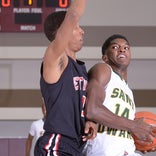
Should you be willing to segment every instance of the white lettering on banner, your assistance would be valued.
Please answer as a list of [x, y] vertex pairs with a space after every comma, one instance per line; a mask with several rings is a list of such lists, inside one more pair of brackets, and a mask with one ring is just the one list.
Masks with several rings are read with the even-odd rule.
[[13, 8], [13, 13], [30, 13], [30, 9], [28, 8]]
[[31, 8], [31, 13], [42, 13], [42, 9], [40, 8]]
[[24, 25], [26, 26], [22, 25], [20, 27], [21, 32], [22, 31], [35, 31], [36, 30], [36, 26], [30, 25]]

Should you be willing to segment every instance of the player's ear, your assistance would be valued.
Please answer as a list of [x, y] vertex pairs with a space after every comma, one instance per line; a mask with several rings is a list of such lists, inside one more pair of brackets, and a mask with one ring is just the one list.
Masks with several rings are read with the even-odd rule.
[[103, 55], [102, 58], [103, 61], [106, 62], [108, 61], [108, 59], [107, 55]]

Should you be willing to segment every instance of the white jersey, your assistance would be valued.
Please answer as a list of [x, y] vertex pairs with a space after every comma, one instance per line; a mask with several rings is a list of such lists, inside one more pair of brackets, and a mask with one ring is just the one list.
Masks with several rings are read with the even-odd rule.
[[33, 140], [30, 153], [30, 156], [34, 156], [34, 149], [36, 142], [39, 137], [43, 135], [44, 131], [43, 126], [44, 124], [43, 119], [38, 119], [40, 120], [37, 120], [33, 122], [32, 122], [29, 133], [32, 137], [33, 135]]
[[[93, 140], [92, 141], [88, 141], [86, 146], [84, 150], [85, 156], [140, 156], [139, 154], [135, 153], [135, 148], [134, 141], [131, 135], [128, 131], [114, 129], [109, 127], [103, 127], [105, 126], [99, 124], [97, 137]], [[124, 117], [133, 120], [135, 116], [135, 106], [134, 101], [133, 94], [127, 83], [123, 80], [121, 78], [119, 75], [112, 71], [110, 80], [106, 88], [104, 88], [106, 91], [106, 97], [104, 102], [103, 105], [105, 105], [110, 111], [119, 116], [123, 116]]]

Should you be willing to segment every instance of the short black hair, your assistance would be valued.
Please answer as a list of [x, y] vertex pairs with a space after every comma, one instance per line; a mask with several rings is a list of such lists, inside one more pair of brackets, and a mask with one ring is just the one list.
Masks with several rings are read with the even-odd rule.
[[54, 12], [48, 15], [45, 20], [44, 23], [44, 32], [49, 41], [53, 41], [55, 38], [56, 33], [58, 29], [62, 23], [65, 17], [66, 13], [66, 11], [56, 11], [58, 12]]
[[113, 34], [113, 35], [106, 39], [102, 46], [102, 55], [105, 55], [105, 53], [107, 49], [110, 45], [112, 41], [118, 38], [121, 39], [123, 39], [128, 42], [129, 45], [129, 42], [125, 36], [118, 34]]

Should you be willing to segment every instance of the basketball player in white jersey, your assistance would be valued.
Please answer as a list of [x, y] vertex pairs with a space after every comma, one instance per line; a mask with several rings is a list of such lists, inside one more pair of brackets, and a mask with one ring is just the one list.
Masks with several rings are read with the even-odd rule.
[[99, 63], [93, 66], [89, 72], [89, 82], [87, 90], [87, 104], [86, 108], [87, 114], [87, 118], [94, 121], [98, 123], [98, 132], [97, 136], [94, 140], [88, 141], [87, 145], [85, 151], [84, 149], [85, 156], [139, 156], [141, 155], [135, 152], [135, 146], [133, 138], [131, 134], [135, 134], [140, 140], [142, 142], [147, 141], [145, 142], [150, 143], [155, 135], [152, 131], [156, 128], [150, 126], [141, 120], [134, 120], [135, 114], [135, 105], [132, 91], [129, 87], [127, 81], [127, 69], [129, 65], [131, 56], [130, 50], [130, 46], [128, 41], [125, 37], [121, 35], [115, 34], [108, 38], [105, 42], [102, 47], [102, 57], [105, 63]]

